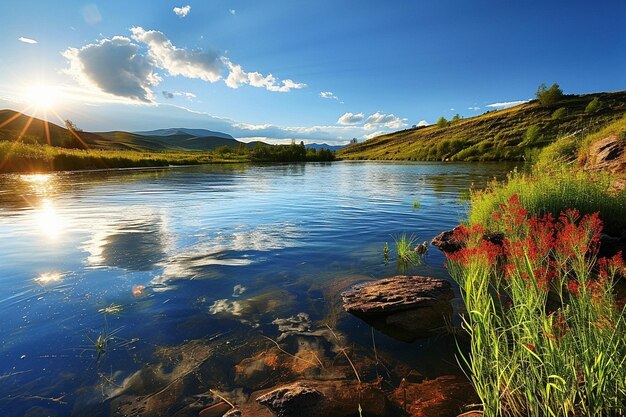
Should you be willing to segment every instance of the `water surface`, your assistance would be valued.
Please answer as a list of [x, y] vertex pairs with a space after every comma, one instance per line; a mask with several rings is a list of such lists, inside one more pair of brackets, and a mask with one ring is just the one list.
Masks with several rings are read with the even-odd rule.
[[[311, 326], [332, 325], [347, 345], [372, 349], [372, 331], [367, 324], [342, 312], [337, 297], [340, 291], [357, 282], [398, 274], [392, 236], [406, 232], [427, 241], [465, 216], [467, 207], [461, 198], [472, 184], [479, 186], [512, 170], [511, 164], [345, 163], [254, 166], [208, 166], [147, 170], [0, 176], [0, 415], [56, 411], [63, 415], [76, 414], [111, 397], [127, 377], [155, 360], [155, 352], [162, 347], [173, 347], [194, 339], [214, 340], [231, 337], [234, 343], [245, 343], [247, 335], [281, 336], [276, 321], [306, 313]], [[458, 371], [454, 357], [454, 346], [433, 338], [405, 344], [375, 330], [374, 336], [378, 354], [391, 356], [428, 377]], [[402, 272], [448, 278], [441, 253], [432, 247], [421, 265]], [[391, 261], [386, 264], [382, 253], [385, 242], [389, 242]], [[98, 337], [110, 343], [99, 347]]]

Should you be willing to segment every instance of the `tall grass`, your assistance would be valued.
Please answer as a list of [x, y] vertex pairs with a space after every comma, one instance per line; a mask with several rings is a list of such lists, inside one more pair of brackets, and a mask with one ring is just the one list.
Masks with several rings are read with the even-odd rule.
[[471, 228], [460, 227], [457, 232], [467, 243], [467, 247], [454, 254], [448, 254], [448, 270], [460, 286], [467, 313], [464, 317], [464, 326], [471, 337], [471, 350], [462, 361], [482, 402], [485, 416], [626, 416], [626, 313], [623, 305], [617, 305], [612, 294], [612, 281], [625, 272], [621, 253], [611, 259], [597, 259], [601, 222], [597, 214], [581, 216], [576, 210], [569, 210], [557, 219], [550, 215], [540, 218], [530, 215], [516, 195], [512, 196], [495, 210], [492, 220], [495, 227], [506, 232], [506, 238], [502, 247], [483, 240], [484, 226], [475, 223]]
[[626, 191], [617, 192], [612, 188], [614, 178], [610, 174], [601, 172], [592, 174], [571, 170], [563, 169], [559, 171], [543, 174], [537, 171], [531, 174], [524, 174], [513, 171], [506, 182], [494, 182], [484, 191], [473, 191], [471, 195], [471, 209], [468, 220], [470, 224], [481, 224], [491, 231], [495, 230], [495, 224], [491, 215], [513, 195], [518, 195], [522, 204], [531, 216], [542, 216], [547, 213], [555, 216], [569, 208], [576, 208], [583, 214], [591, 214], [599, 211], [607, 233], [620, 233], [626, 229]]
[[398, 256], [398, 260], [410, 264], [414, 264], [418, 263], [419, 259], [419, 255], [413, 250], [414, 245], [417, 241], [417, 237], [413, 234], [409, 235], [403, 233], [398, 235], [394, 235], [393, 238], [395, 242], [396, 251]]

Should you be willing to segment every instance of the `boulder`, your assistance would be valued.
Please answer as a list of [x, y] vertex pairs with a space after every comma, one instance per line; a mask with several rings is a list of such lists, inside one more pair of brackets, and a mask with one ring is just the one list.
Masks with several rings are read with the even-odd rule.
[[322, 393], [315, 389], [303, 384], [298, 383], [278, 388], [256, 399], [259, 403], [268, 407], [279, 417], [304, 417], [320, 415], [319, 411], [324, 397]]
[[449, 281], [429, 277], [415, 276], [396, 276], [377, 281], [358, 285], [342, 294], [344, 309], [348, 312], [364, 320], [384, 333], [403, 341], [412, 341], [422, 337], [428, 337], [444, 327], [451, 317], [452, 311], [451, 299], [455, 298]]

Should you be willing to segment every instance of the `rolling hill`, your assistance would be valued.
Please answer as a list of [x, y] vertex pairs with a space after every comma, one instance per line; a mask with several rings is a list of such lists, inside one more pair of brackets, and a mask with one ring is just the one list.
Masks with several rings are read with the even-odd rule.
[[242, 145], [251, 148], [260, 142], [243, 143], [224, 133], [201, 129], [187, 129], [183, 128], [163, 129], [148, 132], [134, 133], [121, 131], [99, 132], [89, 132], [79, 131], [75, 132], [84, 144], [79, 143], [73, 134], [67, 129], [58, 125], [11, 110], [0, 110], [0, 140], [14, 140], [20, 137], [22, 142], [29, 143], [47, 144], [59, 147], [70, 147], [109, 150], [158, 151], [209, 151], [225, 145], [235, 148]]
[[[526, 158], [530, 152], [543, 148], [561, 137], [569, 135], [582, 135], [596, 131], [622, 117], [626, 112], [626, 91], [580, 95], [567, 95], [551, 106], [541, 106], [536, 100], [514, 107], [502, 110], [488, 112], [479, 116], [460, 120], [443, 127], [434, 125], [409, 129], [376, 137], [372, 139], [345, 147], [337, 152], [337, 157], [343, 159], [406, 160], [440, 160], [465, 161], [520, 160]], [[587, 110], [587, 106], [597, 96], [601, 106], [593, 111]]]

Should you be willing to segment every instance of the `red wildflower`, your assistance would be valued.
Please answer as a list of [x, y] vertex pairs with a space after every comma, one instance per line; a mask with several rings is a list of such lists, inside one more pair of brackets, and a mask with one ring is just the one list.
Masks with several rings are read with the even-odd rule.
[[530, 344], [525, 344], [526, 348], [527, 348], [531, 351], [534, 352], [536, 351], [536, 347], [534, 345]]
[[611, 280], [617, 275], [623, 274], [624, 270], [624, 263], [621, 250], [612, 257], [608, 259], [604, 257], [598, 260], [599, 276], [601, 280]]
[[512, 194], [506, 203], [500, 205], [499, 210], [492, 215], [492, 218], [496, 221], [504, 223], [507, 231], [512, 232], [521, 226], [526, 219], [528, 213], [526, 209], [524, 209], [517, 194]]
[[578, 295], [579, 289], [579, 285], [577, 281], [575, 280], [570, 280], [568, 283], [568, 292], [573, 295], [576, 296]]

